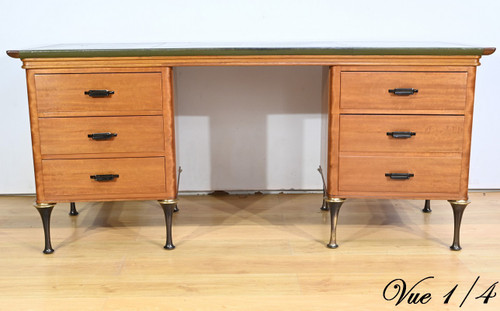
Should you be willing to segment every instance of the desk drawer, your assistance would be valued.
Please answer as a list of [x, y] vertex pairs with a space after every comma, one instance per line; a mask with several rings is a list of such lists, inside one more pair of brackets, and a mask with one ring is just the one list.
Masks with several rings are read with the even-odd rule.
[[462, 152], [464, 124], [464, 116], [420, 116], [396, 115], [392, 116], [388, 115], [340, 115], [340, 151], [353, 152]]
[[[166, 188], [165, 175], [165, 162], [163, 157], [155, 157], [153, 158], [129, 158], [107, 159], [82, 159], [60, 160], [43, 160], [42, 162], [44, 187], [46, 196], [59, 196], [70, 195], [74, 196], [83, 195], [104, 195], [121, 194], [125, 195], [136, 194], [152, 194], [165, 192]], [[104, 176], [106, 175], [119, 175], [114, 177]], [[98, 179], [110, 179], [100, 181]], [[97, 176], [92, 179], [91, 176]]]
[[[87, 117], [65, 118], [43, 118], [39, 120], [41, 148], [41, 154], [69, 154], [131, 152], [164, 152], [163, 119], [161, 116], [141, 116], [137, 117]], [[103, 133], [112, 133], [107, 137], [101, 133]], [[92, 138], [88, 138], [89, 134], [94, 134]]]
[[[466, 100], [467, 72], [341, 72], [341, 95], [340, 109], [369, 109], [406, 110], [464, 110]], [[413, 89], [414, 93], [409, 92], [403, 89]]]
[[[398, 157], [354, 156], [341, 156], [339, 160], [339, 191], [352, 192], [389, 192], [426, 193], [456, 193], [459, 191], [461, 171], [461, 157]], [[385, 174], [400, 174], [404, 173], [415, 175], [407, 179], [392, 179]], [[393, 175], [394, 178], [398, 177]]]
[[[161, 73], [151, 72], [149, 73], [97, 73], [81, 74], [77, 73], [67, 74], [35, 74], [37, 108], [40, 114], [47, 113], [74, 113], [78, 113], [104, 115], [108, 112], [112, 114], [117, 112], [134, 114], [147, 113], [153, 113], [162, 114], [162, 83]], [[84, 92], [106, 90], [114, 93], [109, 95], [92, 92], [87, 96]]]

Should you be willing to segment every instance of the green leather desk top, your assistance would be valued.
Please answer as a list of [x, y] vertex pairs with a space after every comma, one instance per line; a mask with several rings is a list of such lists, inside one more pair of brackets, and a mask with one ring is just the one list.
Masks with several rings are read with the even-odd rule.
[[372, 43], [362, 42], [303, 42], [299, 43], [179, 43], [125, 44], [78, 44], [56, 45], [32, 49], [6, 51], [8, 55], [15, 58], [54, 58], [77, 57], [136, 57], [159, 56], [243, 56], [266, 55], [450, 55], [472, 55], [479, 56], [492, 54], [496, 48], [488, 47], [476, 47], [445, 43], [427, 42], [376, 42]]

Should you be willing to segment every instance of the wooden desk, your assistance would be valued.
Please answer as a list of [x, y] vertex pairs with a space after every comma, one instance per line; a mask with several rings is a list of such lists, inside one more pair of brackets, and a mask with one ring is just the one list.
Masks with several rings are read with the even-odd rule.
[[[58, 46], [32, 50], [8, 51], [8, 55], [21, 59], [26, 70], [37, 197], [35, 206], [41, 214], [45, 235], [44, 253], [53, 253], [50, 238], [50, 213], [57, 202], [125, 200], [158, 200], [165, 213], [167, 237], [165, 248], [172, 249], [172, 214], [177, 204], [177, 191], [172, 83], [172, 68], [178, 66], [222, 66], [319, 65], [325, 67], [324, 128], [328, 142], [322, 166], [325, 170], [324, 209], [329, 209], [331, 217], [331, 235], [328, 247], [337, 248], [335, 231], [339, 210], [346, 198], [448, 199], [453, 207], [455, 229], [452, 250], [460, 250], [459, 233], [462, 214], [468, 203], [468, 175], [476, 67], [481, 56], [492, 54], [496, 49], [424, 44], [395, 47], [381, 44], [366, 46], [327, 43], [314, 45], [267, 47], [200, 47], [162, 44], [146, 46], [132, 45], [110, 46]], [[77, 215], [73, 204], [70, 215]], [[425, 211], [431, 211], [427, 200]]]

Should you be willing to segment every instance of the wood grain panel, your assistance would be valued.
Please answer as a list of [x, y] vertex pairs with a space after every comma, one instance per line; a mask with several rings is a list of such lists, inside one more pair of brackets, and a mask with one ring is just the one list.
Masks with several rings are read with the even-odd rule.
[[470, 164], [470, 152], [471, 148], [472, 128], [473, 119], [474, 103], [475, 86], [476, 76], [476, 67], [469, 67], [468, 70], [467, 98], [466, 104], [464, 125], [465, 131], [464, 135], [463, 140], [464, 147], [462, 157], [462, 165], [461, 188], [461, 195], [466, 198], [467, 198]]
[[[358, 109], [363, 110], [378, 109], [413, 110], [449, 110], [464, 110], [466, 100], [467, 72], [361, 72], [341, 72], [341, 100], [340, 105], [341, 109]], [[397, 96], [387, 91], [394, 88], [413, 88], [418, 90], [418, 93], [406, 96]]]
[[[160, 72], [151, 72], [147, 73], [82, 73], [60, 74], [35, 74], [37, 103], [39, 113], [56, 112], [60, 114], [64, 112], [99, 112], [114, 111], [122, 111], [137, 114], [142, 111], [155, 112], [160, 115], [162, 111], [162, 81]], [[114, 91], [114, 94], [107, 97], [93, 98], [83, 93], [89, 90], [105, 90]]]
[[[359, 152], [462, 152], [464, 129], [464, 116], [417, 116], [361, 115], [340, 115], [340, 151]], [[394, 138], [386, 133], [398, 131], [411, 132], [416, 134], [408, 138]]]
[[[165, 170], [163, 157], [158, 157], [154, 158], [128, 158], [106, 159], [85, 159], [43, 160], [45, 193], [46, 197], [55, 196], [71, 195], [76, 197], [82, 195], [99, 195], [122, 194], [124, 198], [138, 194], [151, 194], [165, 192]], [[89, 177], [97, 174], [118, 174], [119, 177], [111, 181], [97, 181]]]
[[44, 195], [43, 172], [42, 168], [41, 147], [40, 139], [39, 134], [39, 122], [36, 96], [35, 75], [32, 70], [26, 70], [26, 75], [28, 95], [29, 109], [30, 120], [31, 136], [33, 159], [34, 170], [36, 191], [36, 202], [39, 203], [45, 202], [48, 203], [45, 199]]
[[161, 199], [177, 199], [177, 177], [176, 156], [175, 133], [175, 116], [174, 105], [173, 82], [173, 72], [172, 68], [162, 68], [163, 86], [164, 84], [163, 93], [163, 110], [164, 126], [165, 160], [165, 175], [167, 188], [166, 189], [167, 195]]
[[[461, 167], [461, 156], [451, 157], [398, 157], [382, 156], [378, 157], [372, 156], [341, 156], [339, 160], [339, 191], [354, 192], [394, 192], [417, 193], [423, 192], [430, 193], [458, 193], [460, 185]], [[386, 173], [411, 173], [415, 176], [406, 180], [395, 180], [385, 176]]]
[[[163, 119], [161, 116], [143, 116], [141, 117], [94, 117], [66, 118], [43, 118], [39, 120], [40, 131], [41, 149], [42, 155], [53, 154], [77, 154], [100, 153], [112, 153], [117, 152], [121, 153], [132, 152], [164, 152]], [[94, 140], [88, 137], [88, 134], [98, 133], [110, 132], [118, 135], [108, 140]]]
[[329, 94], [328, 130], [328, 151], [327, 158], [328, 162], [327, 181], [327, 196], [331, 197], [335, 196], [338, 189], [339, 172], [338, 168], [339, 150], [339, 119], [339, 104], [340, 96], [337, 95], [340, 93], [340, 68], [335, 66], [330, 68], [330, 75], [329, 75], [331, 87]]

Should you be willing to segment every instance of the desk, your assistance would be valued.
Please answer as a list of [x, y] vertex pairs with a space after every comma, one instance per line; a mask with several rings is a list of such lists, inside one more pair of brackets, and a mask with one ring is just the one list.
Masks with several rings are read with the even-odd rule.
[[[50, 214], [57, 202], [125, 200], [157, 200], [164, 210], [166, 222], [166, 249], [173, 249], [172, 234], [172, 214], [177, 205], [177, 187], [175, 149], [172, 68], [179, 66], [220, 66], [317, 65], [324, 66], [324, 136], [326, 140], [323, 161], [325, 187], [324, 209], [330, 210], [331, 222], [330, 248], [336, 248], [336, 224], [340, 208], [346, 198], [433, 199], [450, 200], [454, 213], [454, 238], [451, 249], [460, 250], [459, 234], [462, 215], [468, 203], [468, 177], [475, 76], [480, 57], [494, 53], [496, 48], [464, 47], [441, 44], [412, 44], [393, 46], [385, 44], [359, 45], [343, 43], [324, 43], [274, 46], [207, 46], [163, 44], [145, 45], [89, 45], [57, 46], [31, 50], [7, 51], [8, 55], [21, 59], [26, 70], [37, 197], [35, 206], [41, 214], [45, 237], [44, 254], [53, 253], [50, 237]], [[74, 204], [70, 214], [77, 215]], [[431, 211], [427, 200], [425, 211]]]

